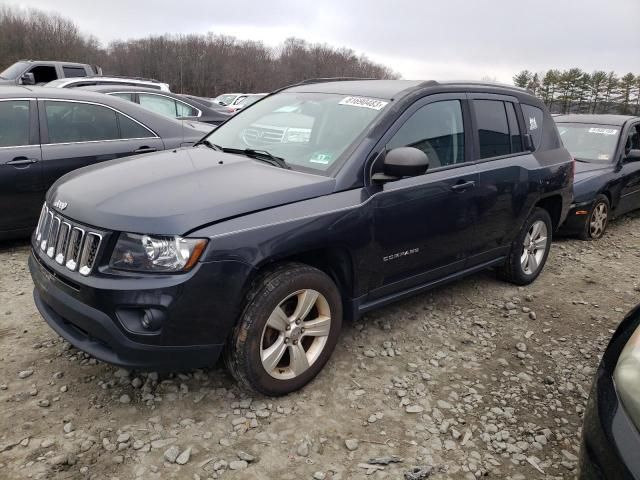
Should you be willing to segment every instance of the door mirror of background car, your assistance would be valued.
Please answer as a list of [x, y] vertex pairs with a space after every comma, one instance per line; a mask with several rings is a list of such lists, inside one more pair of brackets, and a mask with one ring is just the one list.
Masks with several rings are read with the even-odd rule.
[[36, 83], [34, 74], [30, 72], [23, 74], [20, 79], [22, 85], [35, 85]]
[[632, 149], [627, 152], [625, 159], [625, 162], [633, 162], [640, 161], [640, 149]]
[[404, 177], [409, 177], [421, 175], [427, 171], [429, 164], [429, 159], [426, 153], [419, 149], [412, 147], [398, 147], [387, 152], [385, 156], [383, 167], [383, 173], [377, 173], [372, 176], [373, 182], [384, 182], [398, 179]]

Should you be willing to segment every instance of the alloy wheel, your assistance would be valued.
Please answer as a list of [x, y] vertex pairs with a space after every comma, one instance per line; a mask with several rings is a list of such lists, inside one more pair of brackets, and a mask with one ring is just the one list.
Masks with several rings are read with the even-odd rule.
[[544, 257], [548, 244], [548, 232], [545, 222], [538, 220], [533, 223], [524, 238], [523, 245], [523, 251], [521, 257], [521, 266], [524, 274], [531, 275], [537, 272]]
[[286, 380], [294, 378], [305, 372], [320, 356], [327, 342], [331, 327], [331, 313], [329, 305], [325, 297], [316, 290], [305, 289], [293, 293], [280, 302], [270, 315], [263, 330], [260, 345], [260, 354], [263, 367], [268, 374], [277, 379]]
[[589, 227], [589, 232], [591, 237], [595, 239], [600, 238], [603, 234], [607, 224], [608, 218], [608, 208], [605, 202], [600, 202], [595, 206], [591, 216]]

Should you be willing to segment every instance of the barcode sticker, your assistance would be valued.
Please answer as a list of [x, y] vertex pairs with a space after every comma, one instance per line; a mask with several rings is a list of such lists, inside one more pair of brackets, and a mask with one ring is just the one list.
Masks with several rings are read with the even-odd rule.
[[386, 106], [388, 102], [376, 99], [363, 97], [355, 97], [351, 96], [345, 98], [338, 103], [341, 105], [346, 105], [356, 107], [373, 109], [374, 110], [380, 110]]

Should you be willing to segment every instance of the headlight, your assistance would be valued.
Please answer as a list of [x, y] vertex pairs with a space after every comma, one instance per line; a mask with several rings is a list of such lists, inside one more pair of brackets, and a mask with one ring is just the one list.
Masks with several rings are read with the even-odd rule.
[[311, 130], [303, 128], [288, 128], [286, 132], [285, 139], [285, 143], [309, 143], [310, 139]]
[[121, 233], [110, 260], [110, 266], [116, 269], [145, 272], [177, 272], [190, 270], [198, 260], [206, 245], [207, 240], [186, 238], [175, 236], [142, 235], [129, 233]]
[[640, 326], [635, 331], [623, 349], [618, 360], [614, 373], [614, 380], [620, 397], [626, 411], [634, 422], [636, 426], [640, 429]]

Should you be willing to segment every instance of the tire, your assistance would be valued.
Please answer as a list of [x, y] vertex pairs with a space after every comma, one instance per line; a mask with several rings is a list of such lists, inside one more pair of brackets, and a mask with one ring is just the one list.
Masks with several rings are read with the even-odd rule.
[[296, 391], [311, 381], [322, 369], [332, 354], [340, 333], [342, 321], [342, 303], [340, 294], [334, 282], [324, 272], [304, 264], [287, 263], [265, 272], [252, 283], [245, 306], [225, 351], [225, 362], [229, 371], [240, 384], [268, 396], [280, 396]]
[[600, 193], [595, 199], [590, 213], [587, 217], [583, 230], [579, 236], [580, 239], [585, 240], [595, 240], [599, 239], [603, 236], [608, 224], [610, 212], [610, 203], [607, 197]]
[[[517, 285], [528, 285], [536, 279], [543, 269], [550, 251], [552, 236], [552, 223], [549, 213], [541, 208], [535, 208], [526, 220], [511, 247], [507, 260], [499, 272], [499, 276], [504, 280]], [[530, 241], [533, 233], [536, 237], [540, 243]], [[530, 262], [535, 261], [535, 265]]]

